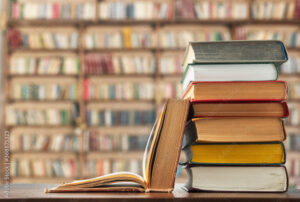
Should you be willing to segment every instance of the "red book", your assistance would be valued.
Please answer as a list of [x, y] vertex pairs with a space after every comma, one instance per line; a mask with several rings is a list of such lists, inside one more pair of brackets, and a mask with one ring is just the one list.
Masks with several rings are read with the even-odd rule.
[[84, 87], [83, 91], [85, 92], [83, 92], [84, 96], [84, 100], [89, 100], [89, 80], [87, 79], [85, 79], [83, 83], [83, 89]]
[[294, 19], [300, 19], [300, 0], [296, 0], [295, 3], [294, 15]]
[[192, 118], [209, 117], [268, 117], [285, 118], [289, 116], [289, 112], [288, 107], [286, 102], [193, 102], [191, 106], [192, 110]]
[[53, 9], [52, 12], [52, 18], [54, 19], [58, 19], [59, 17], [59, 4], [58, 3], [54, 3], [52, 9]]
[[188, 87], [183, 97], [185, 99], [189, 99], [193, 102], [202, 102], [213, 101], [217, 102], [224, 101], [282, 101], [287, 99], [288, 92], [287, 83], [284, 81], [232, 81], [227, 82], [191, 82]]

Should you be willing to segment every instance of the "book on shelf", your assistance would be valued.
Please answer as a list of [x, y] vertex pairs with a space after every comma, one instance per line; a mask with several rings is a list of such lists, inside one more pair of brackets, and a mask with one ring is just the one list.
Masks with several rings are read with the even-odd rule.
[[90, 108], [92, 109], [87, 109], [86, 115], [87, 123], [90, 126], [131, 126], [146, 125], [150, 125], [154, 123], [155, 119], [155, 114], [156, 114], [154, 109], [145, 110], [131, 109], [124, 110], [120, 109], [119, 110], [113, 109], [94, 109]]
[[42, 78], [12, 78], [9, 84], [12, 90], [9, 95], [9, 98], [13, 100], [78, 100], [78, 87], [76, 83], [76, 79], [68, 78], [57, 79], [54, 83], [52, 78], [46, 78], [40, 79]]
[[84, 59], [84, 68], [86, 74], [144, 74], [148, 74], [150, 75], [155, 73], [156, 66], [154, 57], [151, 53], [132, 52], [128, 53], [113, 53], [109, 54], [105, 53], [106, 54], [100, 53], [91, 53], [85, 54]]
[[228, 143], [233, 142], [237, 143], [250, 142], [280, 142], [286, 140], [286, 133], [283, 120], [280, 118], [253, 117], [249, 118], [231, 118], [226, 117], [222, 118], [215, 117], [213, 118], [198, 118], [190, 120], [186, 127], [185, 136], [185, 141], [184, 145], [190, 145], [193, 143], [206, 143], [213, 142]]
[[162, 53], [162, 54], [159, 59], [159, 73], [163, 75], [173, 74], [177, 74], [181, 75], [183, 72], [183, 70], [181, 66], [181, 60], [182, 54], [181, 52], [177, 53], [172, 52], [168, 52], [166, 53]]
[[[151, 133], [145, 151], [143, 165], [143, 177], [129, 173], [115, 173], [85, 180], [76, 181], [60, 185], [58, 187], [45, 191], [48, 192], [65, 192], [88, 191], [153, 191], [168, 192], [173, 190], [174, 186], [175, 177], [185, 125], [189, 109], [189, 102], [182, 100], [171, 100], [173, 99], [167, 101], [158, 120], [157, 120]], [[123, 182], [131, 182], [129, 184]]]
[[231, 35], [229, 29], [225, 26], [212, 26], [208, 25], [204, 27], [200, 26], [200, 27], [196, 26], [186, 25], [184, 27], [180, 25], [166, 25], [160, 29], [159, 33], [160, 47], [163, 48], [184, 48], [191, 41], [212, 41], [229, 40], [231, 39]]
[[73, 178], [78, 176], [79, 170], [79, 166], [77, 161], [73, 158], [67, 158], [59, 159], [61, 158], [53, 159], [45, 159], [45, 157], [41, 158], [37, 157], [33, 158], [27, 158], [21, 157], [23, 158], [15, 157], [13, 155], [11, 165], [10, 163], [11, 168], [10, 173], [11, 171], [11, 175], [13, 178], [24, 177], [42, 177], [46, 178], [63, 177], [68, 178], [73, 177]]
[[292, 100], [296, 100], [300, 98], [300, 94], [299, 89], [300, 85], [300, 81], [296, 79], [297, 80], [289, 80], [288, 83], [289, 88], [288, 91], [289, 89], [288, 99], [292, 101]]
[[[148, 135], [143, 135], [127, 134], [125, 133], [117, 135], [118, 134], [99, 134], [98, 132], [94, 131], [90, 131], [90, 132], [85, 135], [87, 135], [86, 139], [88, 139], [88, 144], [84, 145], [86, 146], [85, 151], [102, 151], [106, 152], [115, 151], [143, 151], [147, 143], [148, 137]], [[122, 169], [125, 170], [127, 169]]]
[[192, 19], [209, 20], [226, 19], [230, 19], [241, 20], [249, 18], [248, 9], [248, 1], [243, 0], [237, 1], [205, 1], [195, 0], [197, 1], [189, 0], [177, 0], [175, 4], [176, 10], [176, 18], [181, 19]]
[[192, 112], [192, 116], [200, 118], [201, 117], [258, 117], [272, 117], [285, 118], [289, 116], [289, 109], [286, 102], [229, 102], [196, 102], [191, 104]]
[[280, 66], [279, 71], [282, 74], [299, 74], [300, 72], [300, 55], [296, 52], [289, 52], [289, 60], [285, 63], [284, 63]]
[[210, 82], [204, 82], [198, 81], [196, 82], [191, 82], [187, 88], [184, 95], [184, 99], [189, 99], [194, 102], [199, 101], [284, 101], [287, 97], [287, 83], [284, 81], [230, 81], [222, 82], [218, 81]]
[[80, 137], [76, 135], [72, 134], [57, 134], [45, 135], [41, 135], [34, 133], [22, 133], [24, 134], [16, 135], [11, 135], [10, 142], [11, 140], [11, 152], [32, 151], [39, 151], [41, 152], [46, 151], [53, 152], [70, 151], [79, 152], [80, 150]]
[[46, 54], [48, 55], [42, 54], [27, 54], [21, 53], [23, 54], [13, 54], [10, 60], [9, 73], [11, 75], [78, 75], [80, 71], [80, 65], [79, 58], [74, 55], [69, 55], [61, 56]]
[[22, 27], [20, 28], [13, 28], [9, 30], [9, 43], [13, 48], [36, 49], [77, 49], [79, 42], [79, 35], [78, 31], [74, 28], [67, 28], [69, 27], [62, 28], [58, 28], [40, 27], [38, 28]]
[[84, 46], [86, 49], [109, 48], [148, 48], [155, 47], [156, 43], [156, 34], [152, 28], [148, 26], [135, 26], [129, 27], [123, 26], [119, 27], [109, 26], [104, 27], [89, 27], [86, 31], [84, 35]]
[[142, 161], [138, 159], [102, 159], [98, 158], [100, 159], [89, 159], [85, 162], [85, 166], [83, 176], [88, 178], [89, 177], [94, 177], [98, 176], [107, 175], [111, 173], [117, 172], [121, 170], [127, 170], [130, 172], [136, 173], [137, 174], [141, 174], [142, 168]]
[[61, 2], [49, 2], [43, 1], [45, 2], [31, 1], [10, 1], [10, 17], [14, 19], [18, 19], [31, 20], [38, 19], [45, 20], [43, 19], [52, 20], [68, 20], [75, 19], [86, 20], [90, 20], [95, 19], [96, 15], [96, 11], [95, 7], [96, 5], [94, 1], [90, 1], [82, 2], [84, 1]]
[[289, 1], [286, 0], [278, 2], [273, 0], [263, 1], [262, 1], [255, 0], [251, 2], [251, 16], [253, 19], [266, 20], [272, 19], [276, 20], [291, 19], [297, 19], [299, 15], [299, 9], [297, 8], [299, 3], [299, 0]]
[[94, 100], [92, 99], [101, 100], [148, 100], [150, 101], [154, 99], [155, 90], [155, 86], [152, 79], [146, 78], [142, 79], [131, 77], [133, 78], [127, 78], [131, 81], [124, 81], [120, 79], [106, 79], [104, 78], [100, 80], [92, 78], [84, 80], [84, 99], [87, 100]]
[[188, 181], [184, 188], [189, 191], [212, 191], [210, 190], [225, 192], [284, 192], [288, 187], [288, 180], [287, 171], [284, 166], [260, 166], [256, 167], [250, 166], [204, 166], [206, 165], [198, 166], [194, 166], [192, 165], [185, 168], [189, 175]]
[[185, 153], [186, 160], [181, 162], [182, 164], [219, 165], [280, 165], [286, 163], [286, 156], [285, 149], [283, 143], [279, 142], [255, 143], [248, 142], [240, 143], [219, 143], [215, 142], [213, 143], [194, 143], [183, 148], [183, 152]]
[[277, 26], [267, 25], [269, 26], [263, 25], [247, 25], [243, 26], [237, 26], [235, 30], [236, 40], [278, 40], [282, 41], [285, 45], [286, 46], [290, 48], [296, 48], [300, 46], [299, 37], [299, 31], [298, 26], [294, 25], [285, 25]]
[[59, 126], [63, 125], [68, 126], [74, 125], [75, 121], [79, 114], [78, 105], [74, 103], [59, 103], [59, 105], [52, 103], [23, 103], [17, 102], [19, 103], [15, 103], [9, 104], [6, 108], [6, 126], [19, 126], [23, 125], [32, 126], [43, 126], [48, 125]]
[[102, 1], [98, 3], [99, 19], [107, 19], [120, 20], [124, 19], [137, 20], [141, 20], [164, 19], [172, 19], [174, 13], [173, 8], [172, 1], [167, 0], [161, 1], [135, 1], [128, 2], [118, 1]]

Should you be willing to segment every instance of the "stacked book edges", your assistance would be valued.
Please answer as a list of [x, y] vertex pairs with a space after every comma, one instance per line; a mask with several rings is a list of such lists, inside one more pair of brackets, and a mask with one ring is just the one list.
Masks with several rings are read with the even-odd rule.
[[191, 115], [186, 127], [182, 150], [181, 164], [184, 164], [188, 175], [188, 181], [185, 186], [186, 190], [195, 191], [203, 190], [212, 191], [257, 192], [285, 192], [288, 187], [288, 175], [284, 165], [286, 161], [286, 154], [283, 142], [286, 138], [284, 118], [288, 117], [289, 111], [285, 101], [287, 97], [287, 83], [283, 81], [277, 81], [278, 75], [277, 67], [288, 59], [284, 45], [279, 41], [228, 41], [226, 42], [193, 42], [189, 44], [183, 62], [186, 69], [182, 80], [184, 92], [184, 99], [189, 99], [191, 103]]

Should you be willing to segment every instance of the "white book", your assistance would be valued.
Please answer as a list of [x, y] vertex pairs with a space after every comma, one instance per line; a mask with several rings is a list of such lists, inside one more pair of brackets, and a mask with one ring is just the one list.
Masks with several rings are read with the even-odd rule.
[[256, 167], [240, 166], [198, 166], [196, 167], [191, 167], [186, 169], [188, 174], [188, 181], [184, 188], [191, 190], [216, 191], [224, 191], [247, 192], [285, 192], [288, 187], [288, 178], [285, 166], [260, 166]]
[[188, 65], [185, 71], [182, 81], [183, 86], [183, 90], [186, 90], [190, 82], [201, 81], [267, 81], [276, 80], [278, 75], [277, 70], [275, 65], [270, 63], [263, 64], [192, 64]]

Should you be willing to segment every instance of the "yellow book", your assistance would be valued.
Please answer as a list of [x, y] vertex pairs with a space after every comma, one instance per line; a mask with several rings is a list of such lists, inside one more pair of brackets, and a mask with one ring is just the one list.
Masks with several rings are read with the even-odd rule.
[[132, 48], [131, 38], [132, 32], [131, 34], [131, 29], [129, 28], [123, 28], [122, 32], [123, 34], [123, 38], [124, 48]]
[[192, 145], [184, 149], [187, 158], [187, 162], [197, 164], [245, 164], [249, 165], [251, 164], [255, 165], [260, 164], [284, 164], [286, 159], [284, 145], [281, 143], [254, 143], [226, 144], [221, 143], [219, 144], [198, 144]]

